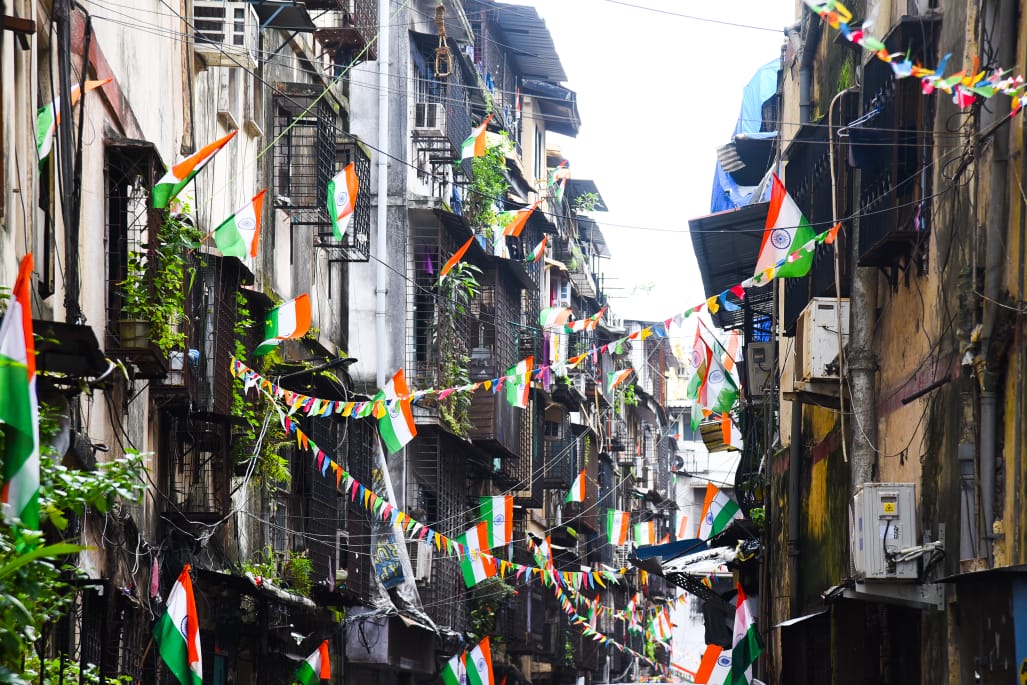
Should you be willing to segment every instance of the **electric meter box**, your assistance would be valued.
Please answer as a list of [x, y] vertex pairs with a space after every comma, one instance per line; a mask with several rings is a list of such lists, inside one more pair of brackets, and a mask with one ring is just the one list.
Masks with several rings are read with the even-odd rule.
[[858, 487], [851, 501], [849, 510], [851, 557], [855, 578], [862, 580], [915, 580], [918, 575], [918, 563], [916, 559], [894, 563], [889, 561], [899, 550], [914, 547], [916, 543], [915, 489], [914, 483], [867, 483]]

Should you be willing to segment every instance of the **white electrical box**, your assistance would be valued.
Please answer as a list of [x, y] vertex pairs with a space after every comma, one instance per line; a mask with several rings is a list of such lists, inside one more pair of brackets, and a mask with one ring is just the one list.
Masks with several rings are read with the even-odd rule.
[[915, 486], [911, 483], [866, 483], [859, 487], [851, 500], [849, 513], [851, 557], [856, 579], [871, 581], [890, 580], [915, 580], [918, 575], [918, 563], [916, 559], [894, 563], [892, 559], [899, 551], [916, 546]]
[[[847, 344], [849, 329], [849, 300], [845, 298], [841, 299], [816, 297], [812, 299], [799, 316], [796, 327], [796, 357], [795, 380], [806, 382], [838, 380], [840, 371], [839, 356], [840, 347]], [[839, 304], [841, 316], [839, 329]]]

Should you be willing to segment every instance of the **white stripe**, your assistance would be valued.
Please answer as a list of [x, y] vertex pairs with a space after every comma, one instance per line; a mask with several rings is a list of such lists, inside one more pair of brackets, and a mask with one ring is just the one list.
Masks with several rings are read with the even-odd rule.
[[296, 304], [295, 300], [290, 300], [279, 307], [277, 319], [278, 325], [276, 333], [278, 337], [290, 337], [297, 332], [297, 317]]

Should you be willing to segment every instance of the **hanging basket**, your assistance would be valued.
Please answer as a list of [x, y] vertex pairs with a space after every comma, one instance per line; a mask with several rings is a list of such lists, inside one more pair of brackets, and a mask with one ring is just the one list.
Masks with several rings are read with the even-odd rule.
[[121, 345], [122, 349], [146, 349], [149, 345], [150, 322], [148, 320], [132, 319], [123, 319], [119, 321], [119, 329]]

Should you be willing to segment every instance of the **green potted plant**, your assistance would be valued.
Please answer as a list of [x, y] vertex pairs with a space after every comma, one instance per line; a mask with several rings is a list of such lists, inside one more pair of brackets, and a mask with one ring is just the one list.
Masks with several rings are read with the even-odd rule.
[[123, 298], [119, 323], [119, 331], [122, 347], [126, 349], [141, 349], [147, 347], [150, 333], [150, 324], [148, 303], [150, 299], [149, 284], [147, 278], [146, 252], [132, 251], [128, 256], [126, 277], [117, 285]]

